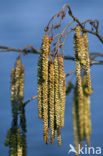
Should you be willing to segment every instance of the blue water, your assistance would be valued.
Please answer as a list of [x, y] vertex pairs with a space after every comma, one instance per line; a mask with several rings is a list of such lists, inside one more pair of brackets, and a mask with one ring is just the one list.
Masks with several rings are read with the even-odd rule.
[[[65, 3], [70, 4], [75, 15], [82, 21], [89, 18], [92, 19], [98, 19], [100, 22], [100, 33], [103, 34], [103, 0], [85, 0], [87, 1], [79, 0], [34, 0], [16, 0], [18, 1], [10, 0], [0, 0], [0, 45], [5, 45], [20, 48], [22, 48], [27, 45], [32, 44], [38, 49], [40, 48], [42, 36], [43, 36], [44, 32], [43, 30], [47, 23], [54, 13], [60, 10]], [[45, 145], [43, 140], [42, 127], [43, 129], [42, 122], [38, 119], [37, 108], [37, 100], [33, 101], [26, 106], [27, 131], [26, 135], [27, 139], [27, 156], [63, 156], [61, 155], [68, 156], [69, 144], [74, 144], [73, 136], [72, 113], [72, 93], [66, 97], [65, 125], [62, 131], [62, 147], [58, 147], [57, 140], [55, 140], [54, 145]], [[19, 53], [13, 52], [8, 52], [6, 53], [0, 53], [0, 156], [8, 156], [9, 148], [4, 146], [7, 131], [11, 126], [12, 117], [11, 113], [10, 92], [10, 74], [11, 70], [14, 66], [15, 61]], [[91, 110], [92, 126], [91, 145], [94, 147], [100, 146], [103, 149], [103, 101], [103, 84], [103, 66], [101, 65], [91, 67], [92, 85], [94, 92], [91, 97]], [[31, 55], [22, 56], [22, 62], [24, 63], [25, 71], [25, 90], [24, 92], [26, 100], [35, 95], [37, 95], [37, 67], [38, 55], [29, 54]], [[97, 38], [89, 34], [89, 48], [91, 52], [103, 52], [103, 46]], [[65, 55], [73, 55], [72, 41], [71, 34], [66, 43], [64, 50]], [[74, 63], [66, 60], [65, 63], [65, 69], [66, 73], [73, 71], [75, 68]], [[67, 21], [70, 21], [69, 17], [62, 23], [65, 25]]]

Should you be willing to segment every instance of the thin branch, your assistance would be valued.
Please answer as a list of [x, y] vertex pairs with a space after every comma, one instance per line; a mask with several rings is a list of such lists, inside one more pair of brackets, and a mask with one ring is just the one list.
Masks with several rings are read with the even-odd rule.
[[67, 74], [66, 73], [66, 77], [76, 73], [76, 70], [71, 72]]
[[35, 99], [39, 97], [38, 96], [34, 96], [28, 100], [25, 102], [24, 101], [24, 106], [25, 106], [30, 102]]
[[0, 52], [7, 52], [11, 51], [16, 52], [24, 52], [25, 54], [30, 53], [40, 53], [40, 50], [38, 50], [34, 47], [31, 45], [29, 45], [23, 48], [23, 49], [11, 47], [5, 46], [0, 46]]

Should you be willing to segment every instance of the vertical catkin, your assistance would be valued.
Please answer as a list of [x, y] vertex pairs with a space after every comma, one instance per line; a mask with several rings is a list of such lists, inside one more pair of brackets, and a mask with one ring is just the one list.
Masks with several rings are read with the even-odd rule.
[[77, 111], [78, 107], [78, 97], [77, 88], [77, 84], [76, 87], [74, 89], [74, 94], [72, 106], [73, 122], [73, 126], [74, 134], [74, 140], [76, 151], [78, 152], [79, 138], [79, 134], [78, 136], [79, 131], [78, 127], [79, 129], [78, 120], [78, 109]]
[[57, 56], [55, 56], [54, 63], [54, 77], [55, 75], [54, 82], [54, 86], [55, 100], [55, 110], [56, 122], [57, 128], [60, 127], [60, 108], [61, 110], [60, 105], [59, 92], [59, 73], [58, 60]]
[[65, 93], [66, 89], [65, 78], [64, 65], [63, 58], [60, 54], [58, 60], [59, 58], [59, 94], [60, 98], [61, 112], [61, 127], [65, 126], [64, 125], [64, 119], [65, 105]]
[[81, 72], [81, 68], [80, 61], [78, 59], [78, 57], [77, 57], [80, 52], [80, 51], [79, 47], [81, 47], [77, 45], [80, 44], [76, 41], [78, 41], [78, 38], [80, 34], [80, 29], [76, 29], [76, 32], [74, 38], [74, 48], [76, 60], [75, 63], [76, 61], [76, 68], [77, 82], [78, 94], [78, 98], [79, 112], [79, 122], [80, 132], [81, 140], [83, 140], [84, 134], [84, 109], [83, 98], [83, 94], [82, 81]]
[[85, 92], [85, 88], [87, 84], [86, 79], [87, 81], [87, 76], [88, 75], [84, 74], [83, 79], [83, 84], [84, 96], [84, 100], [85, 110], [84, 114], [85, 120], [84, 118], [85, 124], [85, 132], [86, 140], [89, 147], [90, 145], [90, 141], [91, 127], [90, 111], [90, 95], [89, 95]]
[[43, 131], [44, 139], [48, 145], [48, 62], [49, 50], [50, 46], [49, 41], [49, 37], [48, 35], [44, 35], [42, 49], [42, 67], [43, 85], [42, 83], [43, 91]]
[[50, 110], [50, 122], [51, 136], [51, 142], [53, 145], [54, 133], [54, 65], [51, 61], [49, 67], [49, 96]]
[[17, 132], [17, 156], [22, 156], [23, 155], [22, 142], [20, 133], [20, 129], [18, 127]]
[[24, 94], [24, 68], [23, 64], [21, 64], [20, 69], [20, 80], [19, 78], [20, 82], [19, 81], [20, 85], [19, 94], [22, 102], [23, 102]]
[[23, 105], [24, 99], [24, 67], [22, 63], [21, 62], [20, 58], [19, 57], [16, 61], [16, 70], [15, 74], [16, 82], [15, 87], [16, 85], [16, 97], [18, 108], [17, 109], [20, 114], [20, 124], [22, 128], [22, 130], [26, 132], [26, 124], [25, 113], [25, 109]]
[[43, 105], [42, 101], [43, 103], [42, 98], [43, 98], [42, 95], [42, 88], [43, 90], [42, 85], [43, 81], [42, 72], [42, 49], [41, 49], [38, 62], [38, 111], [39, 119], [42, 119], [43, 115]]
[[60, 125], [57, 129], [57, 135], [58, 145], [61, 146], [61, 136], [60, 129]]
[[87, 93], [90, 94], [93, 92], [91, 85], [91, 81], [90, 68], [90, 62], [89, 53], [88, 42], [88, 38], [87, 33], [83, 32], [83, 36], [85, 48], [86, 58], [86, 67], [87, 81], [87, 86], [88, 88]]
[[11, 75], [11, 101], [15, 100], [14, 99], [15, 89], [15, 68], [12, 68]]

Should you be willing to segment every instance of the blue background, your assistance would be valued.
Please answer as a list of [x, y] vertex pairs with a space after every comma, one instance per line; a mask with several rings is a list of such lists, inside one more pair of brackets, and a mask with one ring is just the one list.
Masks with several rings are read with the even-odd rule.
[[[65, 3], [69, 3], [75, 15], [82, 21], [88, 19], [98, 19], [100, 22], [100, 32], [103, 36], [103, 0], [85, 0], [87, 1], [79, 0], [16, 0], [18, 1], [10, 0], [0, 0], [0, 45], [5, 45], [20, 48], [22, 48], [27, 45], [32, 44], [38, 49], [39, 49], [42, 41], [42, 37], [44, 33], [44, 28], [53, 14], [60, 10]], [[54, 145], [49, 144], [48, 146], [44, 144], [42, 133], [42, 122], [38, 118], [38, 113], [37, 100], [33, 101], [26, 106], [27, 130], [27, 156], [35, 156], [68, 156], [69, 144], [74, 144], [73, 132], [72, 115], [72, 93], [66, 97], [65, 125], [62, 131], [62, 147], [58, 147], [57, 141], [56, 139]], [[7, 132], [11, 125], [12, 117], [11, 113], [10, 92], [10, 74], [11, 70], [14, 66], [15, 61], [19, 53], [13, 52], [9, 52], [5, 53], [0, 53], [0, 156], [8, 156], [8, 147], [5, 147], [4, 144]], [[94, 92], [91, 97], [91, 113], [92, 125], [91, 146], [95, 147], [99, 146], [103, 149], [103, 65], [98, 65], [91, 68], [92, 81], [92, 85]], [[37, 95], [37, 67], [38, 55], [29, 54], [31, 55], [22, 56], [22, 61], [25, 67], [25, 100], [26, 100], [35, 95]], [[103, 46], [97, 38], [93, 35], [89, 35], [89, 46], [90, 52], [103, 52]], [[72, 35], [70, 35], [64, 47], [64, 51], [65, 55], [69, 55], [73, 56]], [[65, 68], [66, 74], [74, 70], [75, 70], [75, 65], [71, 60], [70, 62], [66, 60], [65, 63]], [[69, 15], [63, 23], [64, 25], [70, 21]]]

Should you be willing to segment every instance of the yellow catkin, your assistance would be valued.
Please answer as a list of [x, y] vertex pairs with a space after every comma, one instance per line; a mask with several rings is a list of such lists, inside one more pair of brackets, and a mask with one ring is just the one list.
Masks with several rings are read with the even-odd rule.
[[11, 72], [11, 101], [14, 101], [15, 97], [15, 68], [13, 68]]
[[62, 105], [63, 109], [62, 107], [63, 113], [63, 125], [61, 121], [61, 127], [65, 126], [64, 125], [64, 118], [65, 108], [66, 94], [66, 75], [64, 71], [63, 74], [63, 93], [62, 102], [63, 104]]
[[74, 140], [76, 151], [78, 152], [79, 139], [78, 136], [78, 127], [77, 123], [78, 121], [76, 112], [79, 111], [75, 109], [77, 109], [76, 105], [78, 104], [77, 100], [77, 96], [78, 96], [76, 92], [77, 92], [76, 89], [76, 87], [75, 87], [73, 100], [72, 107], [73, 120], [73, 124], [74, 136]]
[[[20, 116], [21, 118], [22, 114], [20, 110], [18, 109], [24, 106], [21, 104], [23, 104], [24, 92], [24, 67], [22, 63], [21, 65], [21, 61], [19, 57], [16, 61], [16, 65], [15, 68], [12, 69], [11, 74], [11, 100], [12, 108], [13, 118], [16, 122], [17, 119], [18, 111], [20, 111]], [[23, 120], [21, 119], [20, 119], [21, 121]]]
[[54, 64], [51, 62], [49, 66], [49, 96], [50, 110], [50, 122], [51, 136], [51, 142], [53, 145], [54, 133]]
[[90, 141], [91, 127], [90, 111], [90, 95], [89, 95], [85, 92], [85, 88], [87, 84], [86, 79], [87, 81], [87, 76], [88, 75], [84, 74], [83, 79], [83, 84], [84, 94], [84, 98], [85, 112], [84, 111], [85, 120], [84, 118], [85, 124], [85, 135], [88, 146], [90, 146]]
[[43, 114], [41, 113], [43, 113], [42, 110], [42, 85], [38, 84], [38, 109], [39, 119], [42, 119]]
[[18, 99], [19, 91], [20, 87], [19, 89], [20, 86], [19, 81], [20, 83], [20, 79], [21, 67], [21, 61], [22, 60], [18, 59], [16, 61], [16, 66], [15, 77], [16, 81], [15, 85], [16, 89], [16, 95]]
[[87, 33], [83, 32], [83, 36], [85, 48], [86, 58], [86, 68], [87, 80], [87, 84], [88, 90], [86, 90], [88, 94], [91, 94], [93, 91], [91, 85], [91, 80], [90, 67], [90, 60], [89, 53], [88, 42], [88, 38]]
[[75, 56], [76, 60], [75, 58], [76, 68], [77, 81], [78, 93], [78, 98], [79, 112], [79, 120], [80, 132], [81, 140], [83, 140], [84, 134], [84, 110], [83, 97], [83, 93], [82, 82], [81, 71], [81, 67], [80, 62], [77, 57], [78, 51], [79, 51], [78, 48], [77, 44], [78, 46], [77, 40], [75, 35], [74, 38], [74, 48]]
[[17, 129], [17, 156], [22, 156], [23, 155], [23, 151], [21, 141], [20, 129]]
[[19, 81], [20, 85], [19, 94], [22, 101], [24, 97], [24, 68], [23, 64], [21, 64], [20, 71], [20, 83]]
[[75, 53], [77, 58], [78, 58], [80, 62], [82, 60], [82, 56], [81, 45], [81, 32], [79, 24], [77, 27], [76, 25], [75, 34], [75, 38], [76, 42], [75, 42], [77, 49], [76, 53]]
[[48, 62], [49, 48], [50, 47], [49, 42], [49, 37], [48, 35], [44, 35], [42, 49], [43, 49], [42, 60], [42, 67], [43, 81], [42, 88], [43, 86], [43, 131], [44, 139], [46, 142], [47, 144], [48, 142]]
[[22, 104], [23, 103], [24, 93], [24, 68], [23, 64], [22, 64], [20, 59], [17, 59], [16, 61], [15, 74], [15, 87], [16, 91], [15, 92], [17, 97], [17, 101], [18, 99], [21, 103]]
[[64, 125], [64, 119], [65, 105], [65, 90], [66, 86], [65, 82], [65, 78], [64, 65], [63, 58], [60, 54], [58, 60], [59, 58], [59, 94], [60, 98], [61, 112], [61, 127], [65, 126]]
[[54, 88], [55, 92], [54, 90], [55, 94], [55, 109], [56, 123], [57, 127], [61, 126], [60, 125], [60, 114], [61, 110], [60, 105], [59, 92], [59, 73], [58, 60], [57, 56], [55, 56], [54, 63], [54, 74], [55, 78], [54, 79]]
[[43, 99], [42, 94], [42, 89], [43, 91], [42, 85], [43, 81], [42, 72], [42, 55], [43, 51], [41, 50], [43, 50], [41, 47], [41, 49], [38, 62], [38, 113], [39, 119], [42, 119], [43, 117], [43, 104], [42, 97]]
[[57, 135], [58, 145], [61, 146], [61, 138], [60, 129], [60, 125], [57, 129]]

